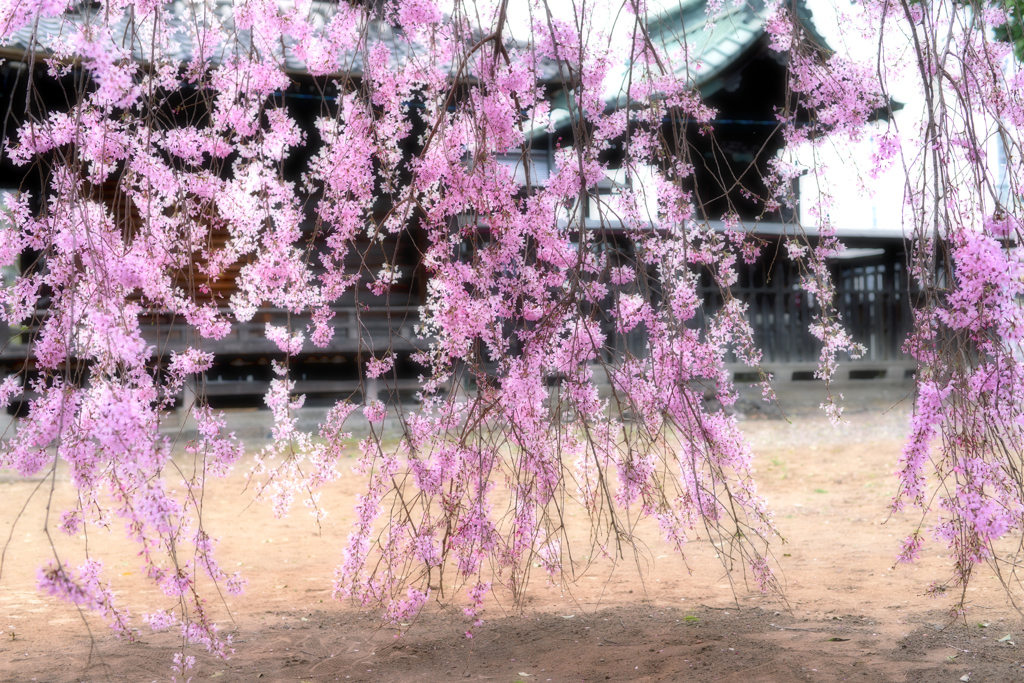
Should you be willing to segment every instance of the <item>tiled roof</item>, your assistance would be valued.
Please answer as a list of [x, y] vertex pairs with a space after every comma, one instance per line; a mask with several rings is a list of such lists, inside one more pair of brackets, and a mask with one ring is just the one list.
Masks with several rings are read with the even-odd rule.
[[[763, 0], [736, 3], [729, 0], [723, 3], [721, 10], [710, 23], [707, 14], [707, 0], [682, 0], [667, 11], [655, 13], [648, 17], [648, 29], [651, 40], [670, 56], [688, 55], [672, 65], [677, 76], [706, 96], [724, 87], [732, 65], [765, 36], [764, 22], [767, 12]], [[623, 64], [621, 85], [610, 89], [605, 97], [609, 108], [625, 107], [629, 64]], [[824, 43], [811, 22], [811, 12], [802, 1], [798, 3], [797, 13], [809, 40], [824, 47]], [[570, 123], [570, 112], [565, 108], [553, 110], [550, 118], [553, 129], [562, 129]], [[532, 134], [537, 135], [545, 132], [545, 127], [535, 127]]]
[[763, 35], [763, 3], [750, 4], [724, 3], [722, 11], [715, 17], [712, 25], [708, 23], [705, 0], [689, 0], [678, 5], [672, 12], [649, 18], [648, 29], [652, 40], [671, 55], [684, 48], [690, 58], [674, 65], [676, 75], [692, 86], [703, 90], [713, 83], [746, 49], [750, 47]]
[[[37, 25], [29, 24], [16, 31], [0, 48], [7, 55], [14, 56], [30, 50], [42, 55], [52, 53], [60, 40], [69, 36], [75, 27], [86, 25], [95, 15], [95, 10], [86, 8], [79, 11], [71, 11], [62, 16], [41, 18]], [[187, 62], [194, 53], [191, 37], [183, 22], [194, 20], [189, 1], [176, 0], [167, 5], [169, 23], [176, 28], [173, 36], [174, 44], [171, 49], [162, 51], [161, 56], [171, 62]], [[234, 34], [234, 40], [222, 42], [213, 57], [215, 62], [223, 62], [233, 54], [248, 50], [251, 44], [251, 31], [233, 29], [233, 2], [229, 0], [214, 0], [211, 20], [221, 21], [227, 34]], [[126, 48], [131, 45], [133, 57], [141, 62], [148, 62], [149, 54], [145, 47], [148, 43], [132, 23], [127, 12], [112, 28], [113, 40]], [[369, 42], [387, 41], [398, 59], [410, 54], [409, 42], [400, 38], [387, 23], [373, 21], [367, 28]], [[310, 10], [312, 24], [323, 26], [337, 10], [337, 2], [313, 1]], [[291, 48], [291, 43], [286, 41], [275, 56], [283, 62], [287, 71], [293, 73], [305, 73], [305, 64], [296, 58]], [[347, 73], [359, 75], [362, 71], [362, 53], [353, 51], [343, 63], [350, 65]]]
[[[41, 18], [37, 25], [29, 24], [18, 30], [5, 42], [0, 43], [0, 53], [10, 59], [19, 59], [30, 50], [41, 56], [52, 53], [60, 39], [68, 37], [75, 27], [84, 25], [95, 16], [95, 10], [87, 9], [69, 12], [62, 16]], [[167, 5], [170, 24], [178, 26], [174, 36], [175, 44], [170, 51], [162, 51], [162, 57], [171, 62], [188, 62], [194, 53], [190, 33], [184, 29], [186, 21], [191, 21], [192, 13], [187, 0], [176, 0]], [[229, 0], [213, 0], [213, 14], [223, 26], [227, 34], [235, 33], [235, 40], [223, 43], [214, 57], [214, 62], [222, 62], [236, 52], [247, 50], [250, 45], [250, 31], [233, 31], [233, 2]], [[384, 21], [370, 21], [367, 30], [367, 43], [387, 42], [391, 48], [394, 60], [404, 60], [416, 49], [399, 32]], [[141, 62], [148, 62], [149, 54], [142, 48], [149, 42], [141, 39], [127, 14], [112, 27], [114, 41], [126, 47], [131, 45], [133, 57]], [[337, 10], [337, 2], [313, 0], [310, 10], [310, 21], [315, 26], [324, 26]], [[274, 56], [283, 61], [286, 71], [297, 74], [305, 73], [306, 67], [290, 48], [292, 43], [288, 40]], [[341, 62], [347, 66], [345, 72], [350, 75], [361, 75], [363, 67], [363, 52], [352, 52]], [[552, 59], [541, 59], [538, 66], [543, 80], [555, 80], [559, 73], [558, 64]]]
[[[751, 0], [739, 3], [727, 0], [711, 25], [706, 14], [707, 0], [681, 0], [668, 11], [648, 16], [648, 29], [652, 40], [671, 56], [688, 55], [688, 59], [679, 58], [673, 66], [678, 77], [707, 95], [723, 87], [731, 66], [764, 36], [765, 0]], [[27, 24], [0, 46], [0, 56], [16, 59], [31, 50], [40, 55], [51, 53], [61, 38], [68, 36], [75, 26], [84, 25], [94, 17], [94, 10], [85, 9], [53, 18], [41, 18], [37, 25]], [[176, 0], [168, 4], [170, 22], [178, 24], [174, 47], [161, 55], [171, 61], [187, 62], [193, 54], [193, 44], [184, 23], [192, 14], [189, 0]], [[367, 26], [368, 42], [384, 41], [390, 44], [395, 59], [405, 59], [416, 49], [386, 22], [373, 21]], [[113, 39], [126, 47], [130, 46], [135, 59], [145, 63], [149, 57], [143, 45], [147, 45], [126, 13], [113, 28]], [[246, 30], [234, 31], [234, 39], [222, 42], [213, 58], [215, 62], [222, 62], [233, 54], [250, 48], [250, 33]], [[624, 107], [629, 64], [623, 64], [620, 73], [622, 80], [606, 92], [606, 101], [610, 108]], [[214, 0], [211, 20], [222, 22], [228, 33], [232, 33], [233, 16], [231, 0]], [[310, 11], [314, 25], [327, 23], [337, 8], [337, 3], [313, 0]], [[305, 73], [305, 66], [284, 43], [276, 56], [291, 73]], [[560, 77], [558, 64], [552, 60], [543, 60], [540, 65], [542, 79], [555, 84]], [[563, 128], [570, 123], [569, 110], [556, 107], [550, 116], [553, 129]], [[810, 13], [803, 2], [798, 2], [798, 14], [812, 40], [821, 41], [810, 22]], [[348, 74], [361, 75], [363, 53], [353, 51], [344, 62], [349, 65]], [[545, 133], [547, 125], [532, 128], [531, 137]]]

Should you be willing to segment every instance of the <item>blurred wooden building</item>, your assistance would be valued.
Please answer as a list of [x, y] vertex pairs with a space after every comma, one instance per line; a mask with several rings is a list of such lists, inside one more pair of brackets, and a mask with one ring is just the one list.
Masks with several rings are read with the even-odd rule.
[[[743, 219], [752, 219], [760, 209], [737, 192], [722, 192], [714, 178], [722, 169], [751, 178], [754, 195], [766, 192], [759, 179], [782, 142], [774, 112], [786, 96], [786, 58], [768, 47], [763, 3], [725, 4], [712, 29], [705, 30], [705, 0], [683, 0], [668, 14], [650, 18], [650, 37], [672, 52], [685, 43], [692, 55], [699, 55], [703, 66], [677, 65], [716, 111], [714, 145], [693, 126], [665, 121], [665, 131], [680, 147], [686, 144], [695, 163], [696, 191], [707, 217], [720, 216], [730, 203]], [[402, 233], [355, 245], [349, 267], [373, 276], [387, 262], [397, 266], [401, 276], [387, 295], [378, 297], [362, 288], [357, 301], [351, 291], [333, 304], [335, 335], [327, 349], [310, 345], [290, 364], [297, 391], [307, 395], [307, 405], [325, 405], [345, 396], [357, 401], [378, 397], [413, 402], [422, 368], [409, 357], [426, 343], [414, 334], [429, 275], [419, 261], [425, 238], [415, 225]], [[846, 365], [850, 380], [873, 379], [901, 380], [913, 365], [902, 355], [901, 344], [912, 323], [902, 235], [866, 230], [842, 236], [850, 250], [832, 263], [841, 312], [854, 337], [869, 348], [866, 358]], [[800, 287], [799, 277], [778, 249], [786, 214], [773, 216], [760, 216], [758, 231], [768, 240], [759, 262], [745, 267], [734, 291], [749, 303], [751, 324], [765, 355], [765, 366], [781, 380], [811, 378], [820, 345], [806, 330], [815, 303]], [[216, 365], [206, 374], [205, 395], [214, 407], [261, 407], [278, 349], [263, 336], [265, 323], [283, 324], [287, 313], [263, 307], [250, 323], [236, 324], [228, 338], [202, 346], [216, 354]], [[61, 32], [61, 20], [44, 20], [0, 48], [0, 107], [11, 112], [5, 134], [11, 135], [22, 118], [29, 80], [38, 94], [32, 107], [66, 108], [67, 93], [74, 90], [75, 70], [60, 81], [48, 76], [44, 62], [47, 46]], [[292, 86], [278, 94], [306, 133], [307, 143], [285, 162], [285, 172], [297, 178], [320, 144], [313, 120], [332, 110], [336, 93], [329, 79], [310, 78], [300, 62], [287, 63]], [[523, 153], [505, 155], [506, 164], [521, 167], [523, 154], [529, 155], [536, 182], [543, 183], [552, 166], [555, 147], [571, 139], [572, 120], [558, 64], [546, 64], [545, 84], [552, 102], [554, 132], [536, 130]], [[13, 330], [0, 322], [0, 375], [33, 373], [32, 325]], [[157, 314], [146, 321], [146, 337], [166, 355], [189, 344], [183, 325]], [[15, 168], [5, 156], [0, 164], [0, 191], [27, 190], [39, 197], [43, 179], [39, 169]], [[128, 202], [114, 182], [88, 189], [124, 220], [133, 220]], [[395, 372], [375, 382], [361, 382], [362, 368], [370, 357], [394, 354]], [[629, 252], [629, 239], [612, 223], [594, 220], [611, 247]], [[210, 285], [211, 295], [226, 303], [241, 262], [228, 276]], [[610, 347], [640, 353], [642, 337], [618, 338], [609, 330]], [[706, 279], [701, 286], [708, 311], [718, 306], [719, 292]], [[82, 21], [93, 8], [85, 2], [66, 21]], [[330, 13], [336, 2], [314, 2], [312, 11]], [[376, 26], [376, 40], [394, 40], [386, 26]], [[802, 19], [815, 40], [808, 10], [799, 4]], [[613, 192], [617, 186], [609, 179], [597, 192]], [[376, 212], [381, 219], [388, 209], [382, 202]], [[211, 240], [224, 242], [226, 234], [214, 233]], [[229, 19], [230, 3], [220, 2], [225, 14]], [[749, 370], [736, 366], [738, 380]], [[608, 107], [624, 105], [613, 97]], [[614, 149], [607, 160], [614, 166]], [[38, 314], [45, 315], [45, 299]]]

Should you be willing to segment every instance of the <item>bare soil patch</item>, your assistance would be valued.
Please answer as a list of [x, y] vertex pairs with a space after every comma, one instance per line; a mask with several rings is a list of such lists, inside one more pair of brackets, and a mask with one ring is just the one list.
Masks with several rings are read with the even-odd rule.
[[[523, 613], [510, 611], [506, 595], [486, 604], [485, 623], [470, 641], [462, 635], [468, 625], [458, 605], [430, 605], [414, 624], [401, 630], [381, 625], [378, 614], [330, 600], [331, 576], [352, 523], [352, 506], [362, 481], [353, 475], [329, 487], [322, 500], [331, 512], [319, 532], [299, 504], [290, 519], [275, 521], [265, 505], [249, 505], [241, 471], [207, 490], [203, 518], [210, 535], [224, 537], [217, 554], [225, 569], [241, 569], [250, 581], [246, 595], [219, 603], [214, 592], [208, 608], [236, 644], [228, 661], [198, 653], [194, 680], [257, 681], [420, 681], [487, 680], [502, 683], [621, 681], [957, 681], [967, 674], [972, 682], [1024, 680], [1024, 624], [989, 571], [980, 572], [967, 594], [971, 606], [965, 618], [953, 621], [947, 613], [956, 596], [925, 597], [927, 585], [950, 575], [943, 547], [932, 542], [916, 565], [892, 567], [899, 542], [919, 520], [914, 512], [886, 517], [906, 421], [905, 408], [883, 413], [874, 407], [848, 414], [849, 423], [835, 430], [814, 412], [791, 417], [792, 421], [749, 419], [744, 426], [757, 454], [757, 476], [786, 542], [776, 546], [777, 566], [785, 585], [787, 604], [749, 590], [739, 574], [727, 575], [710, 542], [690, 543], [685, 564], [647, 527], [648, 548], [614, 566], [599, 560], [583, 576], [546, 585], [541, 575], [531, 584]], [[31, 498], [16, 528], [11, 525], [39, 482], [8, 478], [0, 483], [0, 535], [11, 536], [0, 587], [0, 681], [166, 681], [179, 640], [171, 632], [153, 633], [137, 618], [138, 640], [132, 643], [113, 639], [101, 620], [37, 593], [34, 572], [53, 555], [42, 527], [49, 482]], [[112, 534], [90, 533], [89, 552], [104, 558], [113, 586], [139, 610], [175, 607], [174, 602], [144, 584], [132, 547]], [[85, 540], [54, 536], [57, 551], [73, 566], [84, 556]], [[69, 482], [57, 481], [53, 496], [60, 505], [74, 496]]]

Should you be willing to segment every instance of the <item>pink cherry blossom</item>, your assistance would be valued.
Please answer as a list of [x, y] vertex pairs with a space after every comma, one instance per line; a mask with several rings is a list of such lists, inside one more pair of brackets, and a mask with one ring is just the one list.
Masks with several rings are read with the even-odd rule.
[[[841, 365], [867, 351], [848, 331], [832, 273], [844, 247], [830, 217], [831, 197], [799, 206], [793, 189], [806, 170], [793, 155], [870, 141], [867, 176], [902, 170], [904, 204], [915, 327], [904, 348], [920, 364], [910, 435], [900, 458], [894, 511], [917, 505], [954, 556], [954, 583], [966, 584], [976, 563], [993, 559], [994, 544], [1024, 528], [1024, 401], [1021, 129], [1024, 125], [1024, 76], [1010, 44], [991, 39], [1005, 12], [946, 1], [902, 5], [866, 0], [851, 26], [878, 46], [872, 61], [818, 46], [800, 8], [770, 2], [755, 21], [785, 65], [771, 149], [742, 178], [718, 176], [726, 208], [711, 216], [703, 179], [673, 125], [715, 142], [721, 115], [694, 84], [713, 62], [688, 38], [673, 46], [651, 38], [646, 3], [567, 3], [564, 14], [536, 15], [528, 36], [511, 36], [505, 2], [489, 10], [418, 0], [377, 3], [228, 3], [213, 16], [204, 5], [101, 2], [99, 8], [35, 0], [0, 5], [0, 39], [42, 56], [38, 78], [81, 78], [75, 97], [48, 110], [36, 76], [5, 150], [11, 162], [41, 181], [7, 199], [0, 234], [0, 319], [29, 341], [23, 373], [0, 380], [0, 408], [24, 401], [24, 415], [0, 444], [0, 466], [28, 477], [63, 462], [79, 501], [52, 519], [68, 535], [85, 525], [122, 530], [136, 545], [144, 577], [182, 608], [144, 616], [153, 629], [179, 628], [183, 642], [227, 657], [231, 648], [204, 605], [211, 580], [229, 596], [243, 591], [246, 577], [222, 569], [215, 540], [203, 532], [201, 499], [208, 477], [226, 476], [247, 451], [202, 393], [215, 359], [209, 340], [233, 344], [259, 320], [274, 351], [267, 394], [272, 440], [252, 455], [248, 490], [283, 518], [300, 499], [315, 523], [326, 515], [319, 488], [337, 479], [351, 419], [370, 423], [355, 468], [368, 479], [335, 575], [335, 594], [381, 608], [386, 620], [412, 619], [452, 579], [468, 600], [462, 616], [477, 629], [488, 596], [502, 587], [520, 595], [534, 563], [554, 582], [570, 560], [559, 504], [573, 497], [589, 512], [597, 532], [630, 542], [637, 516], [655, 518], [665, 540], [681, 554], [690, 540], [709, 533], [763, 591], [778, 590], [767, 550], [776, 533], [752, 476], [753, 453], [743, 438], [729, 364], [758, 369], [763, 397], [774, 399], [747, 301], [737, 292], [743, 269], [768, 256], [762, 222], [780, 223], [778, 259], [789, 259], [814, 305], [809, 331], [819, 342], [816, 376], [826, 383], [825, 414], [841, 422], [841, 395], [831, 393]], [[364, 406], [339, 400], [315, 432], [304, 430], [295, 366], [306, 353], [337, 343], [336, 330], [356, 331]], [[56, 561], [39, 570], [40, 591], [103, 614], [119, 634], [131, 635], [127, 614], [93, 558], [74, 569]], [[408, 341], [422, 370], [415, 408], [383, 402], [369, 390], [397, 376]], [[927, 104], [920, 125], [875, 124], [893, 115], [890, 77], [909, 81]], [[419, 308], [399, 334], [371, 335], [362, 314], [379, 305], [398, 323], [396, 301]], [[163, 413], [178, 403], [196, 430], [175, 440], [160, 430]], [[706, 38], [714, 37], [731, 10], [718, 0], [706, 2]], [[922, 553], [924, 522], [895, 553], [906, 562]], [[171, 321], [181, 346], [152, 341], [153, 321]], [[325, 87], [317, 116], [303, 116], [295, 101]], [[177, 444], [198, 465], [182, 477], [170, 455]], [[603, 22], [617, 11], [632, 28], [623, 41]], [[393, 244], [416, 251], [415, 272], [402, 269]], [[177, 676], [196, 664], [183, 646], [171, 662]], [[338, 327], [340, 301], [355, 315], [355, 326]]]

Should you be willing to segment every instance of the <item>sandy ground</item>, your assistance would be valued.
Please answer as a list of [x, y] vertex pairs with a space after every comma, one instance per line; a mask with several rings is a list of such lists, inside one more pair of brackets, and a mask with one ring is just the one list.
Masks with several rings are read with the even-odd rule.
[[[249, 506], [237, 474], [206, 491], [205, 522], [212, 535], [225, 537], [217, 552], [225, 569], [240, 568], [251, 582], [245, 596], [208, 604], [223, 629], [233, 634], [236, 651], [229, 660], [199, 655], [194, 680], [259, 681], [419, 681], [486, 680], [502, 683], [621, 681], [959, 681], [1024, 681], [1024, 625], [989, 570], [981, 571], [969, 591], [970, 611], [958, 622], [947, 615], [953, 596], [925, 597], [927, 585], [950, 575], [942, 547], [932, 543], [916, 565], [892, 568], [899, 541], [914, 527], [914, 515], [898, 515], [884, 522], [906, 419], [905, 409], [862, 408], [847, 415], [850, 423], [834, 431], [820, 415], [802, 414], [786, 421], [750, 419], [744, 425], [757, 453], [757, 475], [787, 543], [776, 548], [787, 603], [730, 584], [711, 543], [696, 541], [687, 547], [689, 570], [651, 530], [641, 579], [634, 561], [596, 565], [578, 581], [546, 586], [542, 578], [531, 583], [523, 613], [512, 613], [491, 601], [473, 641], [461, 636], [467, 625], [457, 605], [431, 605], [404, 634], [382, 625], [376, 615], [330, 599], [332, 573], [351, 522], [352, 502], [361, 482], [353, 476], [328, 488], [323, 499], [331, 512], [319, 533], [302, 508], [285, 521], [275, 521], [265, 506]], [[171, 633], [153, 633], [136, 618], [139, 635], [132, 643], [113, 639], [100, 620], [35, 592], [35, 570], [52, 555], [42, 528], [46, 490], [32, 498], [16, 528], [11, 525], [38, 483], [7, 478], [0, 483], [0, 534], [10, 537], [0, 588], [0, 679], [15, 681], [165, 681], [179, 640]], [[120, 594], [131, 594], [136, 611], [175, 607], [172, 602], [143, 583], [130, 545], [93, 532], [89, 548], [107, 560], [107, 572]], [[63, 558], [82, 558], [82, 540], [55, 538]], [[69, 483], [58, 481], [53, 495], [59, 504], [73, 495]]]

